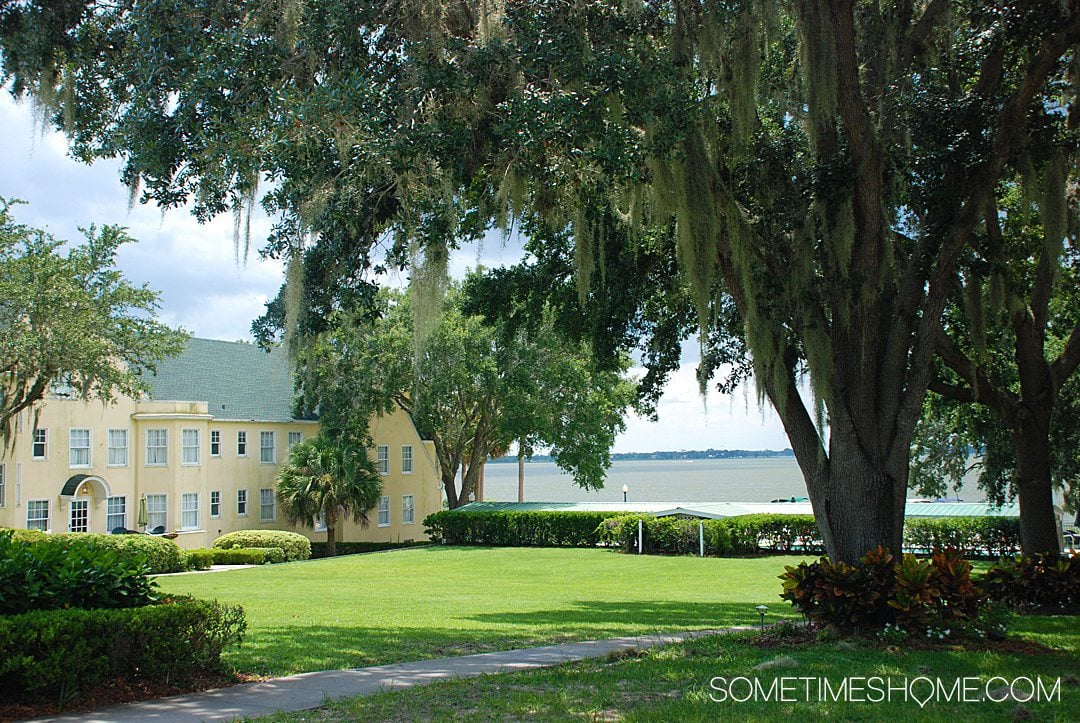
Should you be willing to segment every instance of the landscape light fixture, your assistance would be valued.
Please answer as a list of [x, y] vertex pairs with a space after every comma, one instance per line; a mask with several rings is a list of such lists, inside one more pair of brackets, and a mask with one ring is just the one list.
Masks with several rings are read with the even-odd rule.
[[761, 631], [764, 632], [764, 619], [766, 612], [770, 609], [765, 605], [760, 605], [756, 607], [756, 609], [760, 616], [760, 621]]
[[622, 491], [624, 499], [624, 503], [627, 502], [627, 498], [628, 492], [629, 490], [628, 485], [624, 484], [622, 487]]

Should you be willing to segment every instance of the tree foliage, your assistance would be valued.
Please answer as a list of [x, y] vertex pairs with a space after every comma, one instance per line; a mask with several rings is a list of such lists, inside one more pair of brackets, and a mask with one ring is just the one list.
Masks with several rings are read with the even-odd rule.
[[0, 436], [8, 440], [17, 413], [35, 406], [49, 392], [85, 398], [111, 399], [120, 394], [136, 397], [147, 388], [142, 372], [151, 371], [158, 360], [181, 352], [187, 334], [172, 330], [155, 319], [159, 293], [127, 281], [115, 266], [117, 249], [132, 240], [121, 227], [85, 228], [85, 242], [65, 249], [65, 243], [45, 232], [16, 223], [11, 213], [11, 202], [0, 198]]

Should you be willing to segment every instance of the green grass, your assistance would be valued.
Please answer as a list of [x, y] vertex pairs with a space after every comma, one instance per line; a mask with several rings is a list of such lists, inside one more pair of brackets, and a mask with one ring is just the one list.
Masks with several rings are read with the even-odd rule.
[[243, 605], [248, 617], [248, 634], [242, 648], [226, 653], [226, 663], [243, 672], [272, 675], [373, 665], [578, 640], [758, 623], [755, 605], [771, 605], [770, 619], [793, 615], [790, 607], [778, 599], [782, 568], [803, 558], [791, 557], [732, 559], [624, 555], [607, 550], [428, 547], [225, 572], [158, 578], [162, 590]]
[[[755, 635], [718, 636], [660, 648], [634, 656], [615, 656], [535, 671], [445, 682], [333, 703], [313, 711], [276, 715], [264, 721], [543, 720], [709, 721], [718, 720], [766, 721], [823, 719], [879, 721], [894, 718], [911, 721], [1075, 720], [1080, 706], [1080, 664], [1077, 657], [1078, 628], [1075, 618], [1059, 617], [1019, 619], [1015, 627], [1023, 637], [1057, 647], [1058, 651], [1034, 655], [954, 649], [913, 650], [908, 646], [884, 648], [863, 642], [831, 642], [765, 649], [754, 646]], [[974, 677], [980, 681], [973, 686], [982, 693], [991, 677], [1039, 676], [1050, 692], [1061, 677], [1060, 700], [1019, 703], [948, 701], [944, 695], [927, 701], [925, 684], [913, 684], [912, 690], [923, 697], [925, 707], [898, 694], [890, 703], [817, 701], [817, 679], [828, 679], [835, 688], [845, 678], [889, 676], [898, 684], [921, 677], [940, 678], [947, 689], [957, 678]], [[766, 690], [776, 677], [814, 677], [808, 703], [804, 683], [787, 695], [797, 702], [779, 702], [775, 697], [741, 702], [713, 700], [729, 689], [742, 699], [745, 689], [717, 681], [715, 689], [709, 685], [715, 676], [757, 678]], [[783, 660], [783, 667], [755, 671], [761, 663], [777, 665]], [[995, 698], [1003, 697], [997, 682], [989, 689]]]

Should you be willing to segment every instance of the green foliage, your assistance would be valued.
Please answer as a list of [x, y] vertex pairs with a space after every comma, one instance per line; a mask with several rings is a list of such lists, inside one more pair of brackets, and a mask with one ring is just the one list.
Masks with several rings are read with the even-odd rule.
[[[430, 543], [424, 541], [402, 542], [345, 542], [337, 541], [336, 546], [336, 555], [345, 555], [361, 554], [406, 548], [425, 546]], [[326, 542], [312, 542], [312, 559], [328, 557], [326, 550]]]
[[1030, 557], [1004, 558], [990, 568], [981, 582], [988, 596], [1004, 603], [1013, 609], [1025, 611], [1064, 612], [1072, 614], [1080, 613], [1080, 555], [1074, 554], [1070, 556], [1042, 555]]
[[184, 566], [186, 570], [208, 570], [214, 563], [215, 550], [208, 548], [197, 548], [183, 551]]
[[977, 517], [909, 518], [905, 521], [904, 546], [924, 554], [951, 548], [970, 558], [981, 557], [994, 559], [1017, 552], [1020, 547], [1020, 525], [1018, 517]]
[[280, 547], [235, 547], [224, 549], [213, 549], [213, 564], [222, 565], [256, 565], [281, 563], [286, 561], [286, 553]]
[[0, 616], [0, 649], [6, 652], [0, 660], [0, 699], [11, 702], [63, 699], [117, 677], [132, 683], [145, 682], [182, 684], [202, 675], [222, 673], [221, 653], [228, 647], [240, 644], [247, 626], [242, 608], [177, 596], [159, 604], [111, 610], [93, 609], [40, 610], [21, 614]]
[[86, 228], [84, 243], [70, 247], [46, 232], [17, 224], [10, 213], [12, 202], [0, 197], [0, 439], [8, 440], [16, 413], [35, 406], [53, 384], [69, 390], [73, 396], [109, 400], [121, 394], [136, 397], [148, 387], [143, 372], [153, 370], [158, 360], [179, 353], [187, 336], [156, 321], [158, 294], [145, 286], [136, 286], [127, 281], [115, 265], [119, 247], [133, 240], [121, 227]]
[[769, 514], [757, 514], [712, 520], [682, 519], [672, 517], [657, 518], [651, 515], [624, 515], [605, 520], [601, 525], [603, 543], [621, 548], [625, 553], [637, 550], [638, 519], [642, 521], [645, 536], [643, 552], [666, 554], [700, 554], [699, 523], [704, 526], [705, 555], [724, 556], [734, 554], [747, 554], [763, 550], [789, 552], [796, 551], [820, 551], [821, 547], [813, 517], [809, 515]]
[[18, 540], [8, 531], [0, 531], [0, 615], [14, 615], [29, 611], [75, 608], [121, 608], [145, 605], [155, 599], [154, 583], [147, 577], [149, 570], [142, 558], [87, 544], [48, 540], [33, 542]]
[[446, 510], [429, 515], [424, 521], [425, 530], [433, 542], [452, 545], [481, 545], [527, 547], [593, 547], [599, 543], [598, 526], [609, 513], [595, 512], [560, 512], [556, 511], [534, 512], [481, 512]]
[[173, 541], [163, 537], [146, 535], [119, 535], [88, 533], [61, 533], [50, 535], [46, 538], [62, 546], [88, 546], [101, 549], [112, 550], [123, 556], [132, 557], [141, 557], [147, 566], [150, 574], [157, 574], [179, 572], [186, 569], [183, 557], [183, 550]]
[[311, 555], [311, 543], [305, 536], [293, 532], [274, 530], [242, 530], [222, 535], [213, 542], [212, 548], [226, 550], [240, 548], [280, 548], [284, 553], [286, 561], [308, 560]]

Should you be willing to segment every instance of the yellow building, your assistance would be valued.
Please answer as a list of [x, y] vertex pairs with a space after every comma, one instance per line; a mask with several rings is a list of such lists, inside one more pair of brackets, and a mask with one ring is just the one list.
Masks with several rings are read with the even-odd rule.
[[[318, 433], [318, 421], [293, 418], [291, 371], [283, 350], [264, 351], [256, 345], [192, 338], [181, 356], [161, 363], [146, 399], [121, 398], [111, 403], [87, 402], [53, 396], [40, 406], [36, 421], [32, 412], [19, 415], [13, 445], [6, 449], [0, 466], [0, 526], [37, 529], [53, 532], [81, 531], [102, 533], [123, 529], [175, 534], [177, 543], [186, 548], [206, 547], [222, 534], [241, 529], [294, 529], [316, 540], [325, 540], [325, 529], [290, 528], [277, 508], [273, 489], [278, 470], [295, 444]], [[371, 451], [383, 478], [383, 495], [366, 528], [349, 521], [339, 527], [339, 539], [347, 541], [400, 541], [424, 539], [422, 520], [441, 508], [442, 496], [434, 446], [420, 438], [409, 416], [400, 410], [372, 420], [370, 432], [377, 448]], [[139, 526], [140, 504], [145, 504], [146, 525]]]

